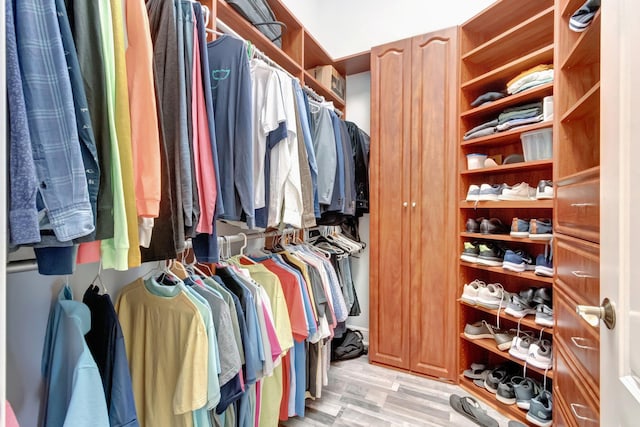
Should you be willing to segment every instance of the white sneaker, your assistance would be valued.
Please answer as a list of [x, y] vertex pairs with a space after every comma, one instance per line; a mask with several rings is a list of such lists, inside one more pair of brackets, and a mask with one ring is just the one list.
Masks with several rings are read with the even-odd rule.
[[477, 304], [483, 307], [490, 309], [497, 309], [503, 306], [505, 306], [508, 300], [508, 295], [504, 290], [501, 284], [496, 283], [494, 284], [489, 284], [485, 287], [480, 289], [476, 300]]
[[466, 201], [478, 201], [480, 189], [481, 188], [477, 185], [470, 185], [468, 189], [468, 192], [466, 197]]
[[461, 300], [466, 303], [472, 305], [476, 305], [479, 291], [483, 288], [486, 287], [486, 283], [480, 280], [476, 279], [469, 283], [470, 284], [465, 284], [463, 288], [463, 292], [461, 296]]
[[501, 195], [497, 198], [500, 200], [535, 200], [536, 193], [535, 189], [530, 187], [527, 183], [523, 182], [510, 188], [504, 188]]
[[536, 189], [536, 199], [540, 200], [541, 199], [553, 199], [554, 195], [554, 190], [552, 181], [548, 180], [540, 180]]
[[526, 333], [525, 333], [520, 336], [516, 336], [513, 340], [511, 346], [509, 350], [509, 354], [514, 357], [521, 360], [527, 360], [529, 353], [530, 348], [535, 339], [532, 336]]
[[540, 369], [546, 370], [552, 368], [552, 347], [550, 341], [546, 340], [541, 340], [537, 342], [530, 345], [528, 354], [526, 360], [527, 364], [529, 364]]

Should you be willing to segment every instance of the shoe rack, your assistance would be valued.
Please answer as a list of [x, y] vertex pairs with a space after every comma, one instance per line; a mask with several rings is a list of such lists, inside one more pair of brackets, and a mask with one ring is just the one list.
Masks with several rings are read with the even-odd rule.
[[[462, 136], [470, 129], [495, 118], [506, 108], [537, 101], [554, 94], [554, 84], [549, 83], [473, 108], [469, 104], [480, 95], [490, 91], [505, 91], [507, 82], [523, 71], [540, 64], [552, 64], [554, 60], [554, 4], [552, 0], [525, 2], [518, 0], [499, 0], [461, 26], [459, 117], [458, 231], [459, 253], [463, 251], [464, 241], [491, 241], [512, 250], [523, 249], [534, 258], [544, 252], [548, 242], [526, 238], [515, 238], [507, 234], [466, 233], [465, 224], [469, 218], [498, 218], [509, 228], [513, 218], [553, 218], [554, 200], [497, 201], [467, 202], [466, 196], [469, 185], [502, 184], [514, 185], [525, 181], [534, 189], [540, 180], [553, 180], [554, 159], [505, 164], [467, 171], [467, 154], [480, 153], [505, 158], [511, 154], [523, 154], [520, 136], [524, 132], [553, 127], [553, 121], [545, 121], [474, 139], [463, 141]], [[515, 405], [507, 405], [498, 401], [494, 394], [475, 385], [461, 373], [475, 362], [483, 362], [493, 366], [503, 363], [513, 363], [524, 369], [524, 362], [498, 349], [493, 339], [467, 339], [463, 333], [466, 324], [484, 320], [495, 326], [498, 315], [501, 329], [517, 328], [518, 319], [504, 313], [504, 309], [499, 311], [468, 304], [459, 299], [459, 383], [466, 390], [507, 416], [526, 422], [526, 412]], [[498, 267], [491, 267], [459, 260], [458, 297], [462, 294], [464, 285], [478, 279], [488, 283], [500, 283], [507, 292], [516, 292], [530, 288], [553, 287], [553, 278], [535, 275], [533, 271], [518, 273]], [[520, 328], [553, 341], [553, 329], [537, 325], [530, 314], [521, 320]], [[528, 365], [526, 375], [542, 383], [545, 371]], [[550, 369], [547, 374], [547, 390], [551, 389], [554, 372]]]

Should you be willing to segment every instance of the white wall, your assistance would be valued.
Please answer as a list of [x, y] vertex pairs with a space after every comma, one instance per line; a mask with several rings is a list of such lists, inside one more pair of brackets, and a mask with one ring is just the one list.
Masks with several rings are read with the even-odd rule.
[[332, 57], [337, 58], [368, 50], [373, 46], [460, 24], [491, 4], [495, 0], [392, 0], [282, 0]]

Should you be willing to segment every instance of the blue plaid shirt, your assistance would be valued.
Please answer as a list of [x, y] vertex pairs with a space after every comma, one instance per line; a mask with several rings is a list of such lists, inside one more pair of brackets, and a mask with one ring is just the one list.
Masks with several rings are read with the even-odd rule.
[[63, 242], [87, 235], [94, 230], [93, 216], [77, 130], [71, 86], [57, 18], [57, 13], [54, 0], [14, 0], [18, 53], [22, 74], [27, 116], [38, 183], [38, 206], [46, 217], [46, 221], [41, 221], [41, 227], [51, 228], [57, 239]]

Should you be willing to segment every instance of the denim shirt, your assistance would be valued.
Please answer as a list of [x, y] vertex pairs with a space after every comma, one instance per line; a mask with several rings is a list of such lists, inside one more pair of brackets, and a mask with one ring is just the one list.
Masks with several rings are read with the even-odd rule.
[[19, 57], [23, 78], [23, 86], [34, 159], [39, 188], [38, 204], [43, 220], [41, 226], [50, 227], [58, 240], [64, 242], [87, 235], [95, 230], [94, 219], [76, 125], [72, 91], [54, 1], [19, 0], [15, 2], [16, 33]]

